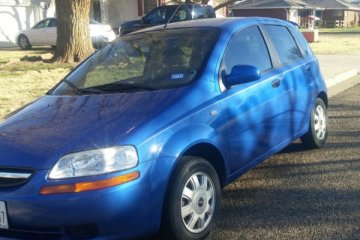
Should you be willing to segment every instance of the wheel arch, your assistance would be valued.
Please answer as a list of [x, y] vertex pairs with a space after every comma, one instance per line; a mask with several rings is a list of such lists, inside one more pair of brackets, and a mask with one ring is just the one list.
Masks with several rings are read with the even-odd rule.
[[322, 91], [322, 92], [319, 93], [317, 97], [321, 99], [322, 99], [322, 100], [324, 103], [327, 109], [328, 107], [328, 97], [326, 93]]
[[[20, 33], [16, 38], [18, 46], [22, 49], [25, 50], [31, 49], [32, 47], [32, 45], [27, 35], [23, 33]], [[22, 37], [26, 38], [28, 46], [24, 47], [21, 47], [20, 42], [20, 38]]]
[[229, 155], [227, 142], [223, 135], [219, 134], [216, 129], [206, 125], [187, 125], [186, 127], [181, 129], [175, 133], [172, 133], [170, 138], [168, 138], [161, 149], [160, 156], [171, 156], [175, 158], [170, 169], [168, 177], [170, 179], [176, 168], [180, 163], [182, 157], [188, 156], [199, 157], [203, 158], [212, 164], [218, 175], [219, 181], [222, 187], [226, 184], [227, 173], [229, 167], [226, 161]]
[[209, 143], [204, 142], [202, 143], [198, 143], [194, 145], [189, 148], [180, 156], [179, 157], [176, 163], [177, 164], [181, 161], [181, 157], [186, 156], [200, 157], [204, 159], [209, 162], [213, 166], [217, 173], [221, 187], [224, 187], [226, 180], [226, 169], [224, 159], [220, 151], [213, 145]]
[[28, 38], [24, 33], [20, 33], [17, 37], [17, 42], [19, 42], [21, 36], [22, 37], [23, 36], [24, 37], [28, 39]]
[[[220, 187], [225, 186], [226, 182], [228, 165], [226, 161], [228, 154], [227, 143], [221, 134], [218, 133], [215, 129], [208, 125], [200, 125], [188, 124], [178, 130], [169, 134], [171, 136], [166, 136], [161, 146], [162, 146], [160, 151], [156, 157], [158, 159], [154, 161], [153, 169], [161, 168], [161, 176], [162, 180], [161, 189], [161, 201], [157, 202], [159, 203], [161, 224], [159, 226], [163, 224], [164, 214], [166, 214], [168, 193], [172, 187], [171, 182], [178, 168], [185, 159], [184, 157], [199, 157], [210, 163], [214, 168], [218, 177]], [[145, 147], [147, 148], [155, 143], [152, 142], [148, 142]], [[154, 174], [158, 174], [157, 171], [153, 170]], [[156, 187], [160, 185], [155, 183]]]

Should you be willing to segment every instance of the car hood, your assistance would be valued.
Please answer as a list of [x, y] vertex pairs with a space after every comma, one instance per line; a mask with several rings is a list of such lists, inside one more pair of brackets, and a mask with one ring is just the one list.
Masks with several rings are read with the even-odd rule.
[[[177, 89], [107, 95], [73, 96], [44, 96], [21, 110], [0, 124], [0, 166], [14, 166], [31, 167], [39, 169], [49, 169], [63, 155], [72, 152], [124, 144], [139, 144], [146, 139], [132, 137], [140, 128], [144, 127], [147, 123], [152, 122], [151, 129], [154, 133], [162, 128], [161, 124], [165, 124], [178, 116], [172, 113], [170, 119], [156, 121], [157, 117], [170, 106], [174, 104], [184, 95], [185, 88]], [[147, 132], [148, 136], [152, 134]]]

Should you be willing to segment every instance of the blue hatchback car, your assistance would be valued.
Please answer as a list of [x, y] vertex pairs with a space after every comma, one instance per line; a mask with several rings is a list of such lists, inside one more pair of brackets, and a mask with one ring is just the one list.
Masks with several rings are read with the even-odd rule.
[[220, 205], [222, 188], [268, 157], [276, 153], [298, 138], [309, 148], [321, 147], [326, 142], [328, 131], [327, 109], [328, 101], [326, 89], [317, 60], [297, 28], [288, 22], [266, 18], [226, 18], [181, 22], [147, 29], [120, 38], [84, 61], [43, 97], [15, 112], [0, 124], [0, 237], [60, 239], [130, 239], [155, 234], [166, 239], [204, 239], [209, 233]]

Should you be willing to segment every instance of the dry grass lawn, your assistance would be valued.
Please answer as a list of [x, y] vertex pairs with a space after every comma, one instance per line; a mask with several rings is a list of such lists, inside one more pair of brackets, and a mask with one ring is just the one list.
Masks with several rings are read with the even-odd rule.
[[[0, 119], [9, 113], [26, 104], [34, 100], [44, 94], [67, 74], [75, 65], [69, 64], [54, 64], [44, 63], [41, 58], [47, 59], [51, 58], [51, 48], [38, 48], [30, 51], [25, 51], [17, 49], [0, 49]], [[320, 41], [315, 43], [310, 44], [315, 54], [360, 54], [360, 34], [339, 34], [327, 35], [320, 35]]]
[[320, 34], [319, 37], [319, 42], [315, 42], [310, 44], [311, 47], [315, 54], [339, 54], [343, 55], [350, 54], [360, 54], [360, 33], [356, 34], [352, 34]]
[[74, 66], [73, 64], [53, 64], [41, 62], [41, 56], [47, 59], [51, 57], [51, 49], [47, 48], [40, 48], [29, 51], [24, 51], [17, 49], [0, 49], [0, 119], [9, 113], [26, 104], [34, 100], [44, 94], [64, 77]]
[[360, 26], [356, 26], [354, 27], [344, 27], [328, 28], [321, 28], [320, 27], [319, 32], [326, 33], [346, 33], [353, 32], [360, 33]]

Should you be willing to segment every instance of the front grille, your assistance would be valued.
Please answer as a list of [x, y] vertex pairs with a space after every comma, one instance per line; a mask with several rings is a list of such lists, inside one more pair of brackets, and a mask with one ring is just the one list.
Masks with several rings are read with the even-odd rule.
[[23, 184], [30, 180], [35, 171], [33, 169], [25, 168], [5, 167], [0, 167], [0, 186], [1, 188], [12, 187], [18, 186]]

